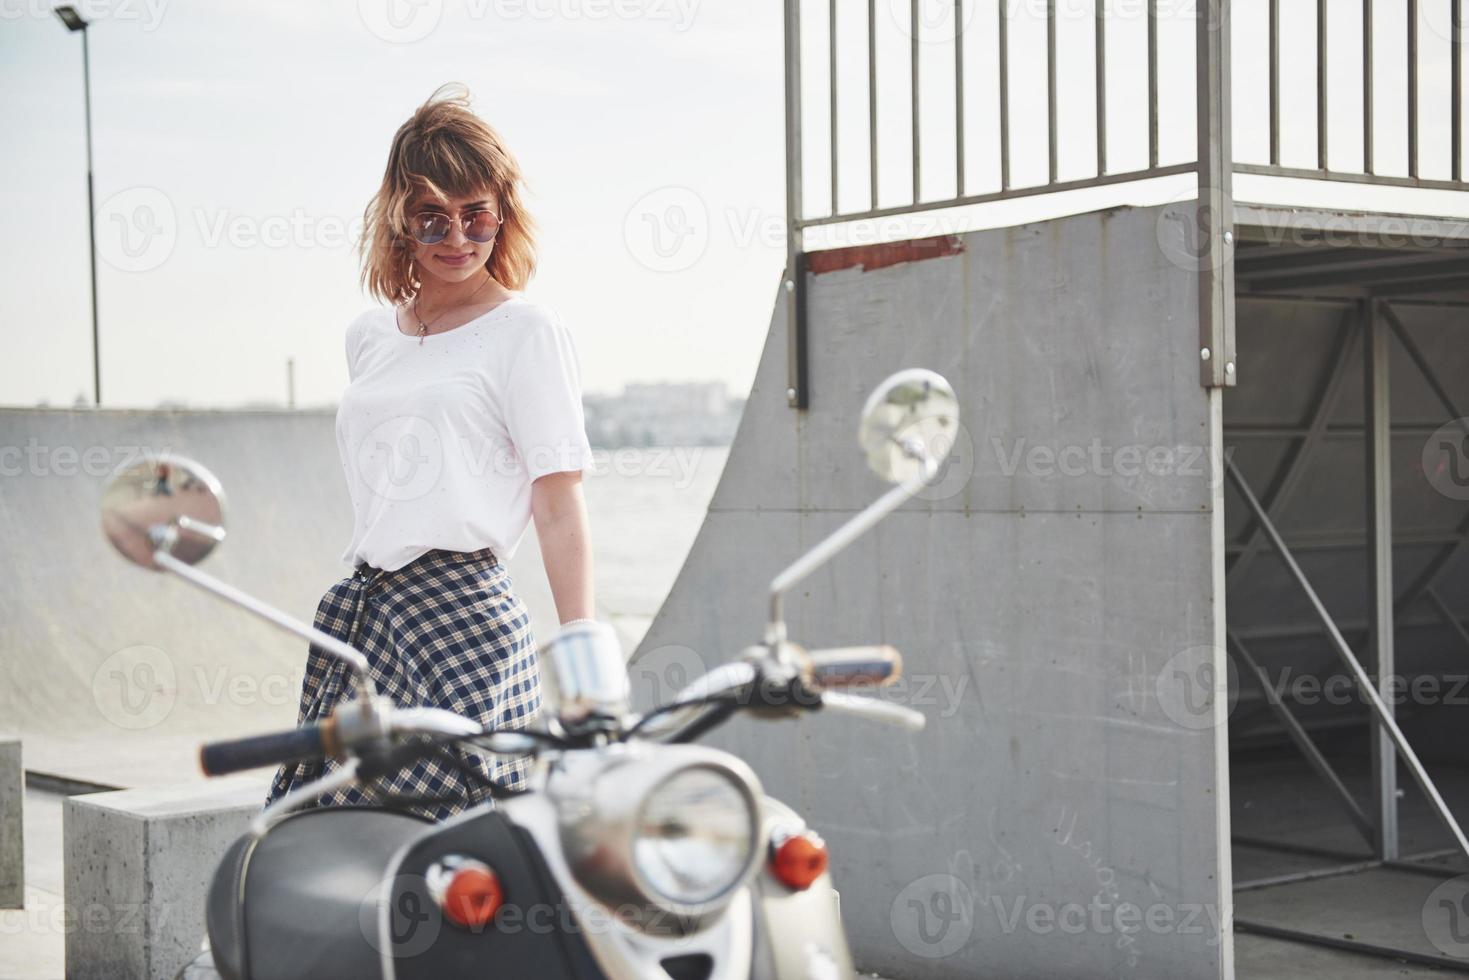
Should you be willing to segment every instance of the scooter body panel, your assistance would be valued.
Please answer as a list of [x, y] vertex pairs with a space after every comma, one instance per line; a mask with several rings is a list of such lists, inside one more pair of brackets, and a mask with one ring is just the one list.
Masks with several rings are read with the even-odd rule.
[[384, 870], [406, 842], [433, 829], [429, 821], [381, 809], [340, 807], [306, 810], [284, 819], [258, 840], [246, 834], [232, 845], [217, 869], [207, 898], [206, 917], [215, 967], [225, 980], [359, 980], [377, 975], [380, 957], [376, 910]]
[[[447, 980], [451, 978], [533, 977], [562, 980], [605, 980], [568, 913], [565, 896], [530, 837], [499, 810], [479, 809], [466, 814], [407, 844], [387, 870], [386, 901], [380, 909], [378, 932], [384, 938], [381, 976], [386, 980]], [[484, 862], [499, 877], [505, 902], [493, 921], [481, 929], [466, 929], [446, 919], [430, 895], [429, 876], [434, 865], [452, 855]]]

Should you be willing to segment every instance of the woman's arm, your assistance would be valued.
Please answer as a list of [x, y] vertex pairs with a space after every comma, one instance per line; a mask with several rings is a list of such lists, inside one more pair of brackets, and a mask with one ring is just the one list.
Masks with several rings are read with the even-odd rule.
[[589, 525], [580, 471], [565, 471], [546, 474], [532, 482], [532, 512], [545, 568], [556, 606], [560, 623], [595, 618], [592, 561], [589, 536]]

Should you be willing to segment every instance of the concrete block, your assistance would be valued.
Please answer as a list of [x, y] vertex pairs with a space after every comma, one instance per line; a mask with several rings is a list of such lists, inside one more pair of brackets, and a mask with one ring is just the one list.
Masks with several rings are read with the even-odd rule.
[[204, 896], [220, 856], [259, 810], [268, 785], [258, 774], [201, 784], [110, 792], [68, 798], [63, 811], [65, 907], [70, 918], [66, 935], [66, 967], [69, 980], [169, 980], [197, 953], [204, 931]]
[[21, 909], [24, 904], [24, 870], [23, 815], [24, 781], [21, 741], [17, 738], [0, 738], [0, 908]]

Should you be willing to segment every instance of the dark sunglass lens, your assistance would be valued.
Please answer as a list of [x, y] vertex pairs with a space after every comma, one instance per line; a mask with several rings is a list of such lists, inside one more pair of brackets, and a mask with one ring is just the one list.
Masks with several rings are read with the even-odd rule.
[[414, 238], [422, 244], [435, 244], [445, 239], [448, 235], [449, 221], [448, 217], [444, 215], [430, 212], [425, 212], [414, 216], [411, 223], [411, 230]]
[[485, 243], [494, 237], [499, 227], [499, 219], [493, 212], [481, 211], [470, 215], [465, 232], [466, 238], [477, 243]]

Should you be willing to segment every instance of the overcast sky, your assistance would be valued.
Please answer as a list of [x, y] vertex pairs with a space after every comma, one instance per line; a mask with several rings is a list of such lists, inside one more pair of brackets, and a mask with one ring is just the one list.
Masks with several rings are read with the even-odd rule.
[[[300, 403], [332, 403], [345, 383], [341, 331], [368, 302], [359, 291], [353, 238], [398, 124], [443, 81], [466, 82], [481, 114], [502, 132], [531, 178], [530, 204], [543, 228], [541, 266], [529, 294], [558, 308], [578, 340], [587, 391], [614, 391], [630, 380], [722, 380], [743, 394], [753, 377], [783, 261], [782, 5], [770, 0], [282, 0], [95, 0], [78, 6], [90, 14], [104, 403], [139, 407], [169, 400], [209, 406], [284, 400], [286, 359], [294, 357]], [[0, 404], [67, 404], [91, 387], [91, 362], [80, 44], [39, 0], [0, 0], [0, 197], [7, 231], [0, 243]], [[1043, 1], [1011, 2], [1013, 171], [1016, 184], [1039, 181], [1046, 159]], [[878, 0], [881, 205], [901, 204], [910, 188], [906, 0]], [[952, 2], [923, 0], [923, 194], [931, 199], [953, 193]], [[1142, 0], [1115, 0], [1108, 50], [1109, 144], [1114, 171], [1146, 161]], [[1087, 176], [1094, 163], [1090, 3], [1061, 0], [1061, 178]], [[994, 0], [965, 0], [969, 190], [995, 184]], [[846, 0], [855, 15], [841, 19], [841, 144], [843, 209], [866, 207], [865, 5]], [[1163, 163], [1192, 159], [1192, 11], [1164, 0], [1160, 52]], [[1191, 177], [995, 207], [882, 232], [885, 238], [992, 225], [1119, 203], [1146, 203], [1191, 194]], [[1285, 4], [1286, 98], [1285, 163], [1310, 166], [1314, 152], [1314, 4]], [[1236, 158], [1264, 156], [1264, 0], [1236, 0]], [[1422, 0], [1424, 175], [1445, 175], [1448, 149], [1447, 0]], [[1332, 20], [1332, 84], [1333, 167], [1360, 167], [1360, 26], [1350, 17]], [[1391, 10], [1378, 13], [1378, 159], [1383, 170], [1404, 171], [1404, 24]], [[825, 3], [809, 3], [807, 84], [811, 213], [830, 197], [826, 177]], [[1361, 207], [1370, 192], [1354, 186], [1308, 189], [1239, 178], [1238, 196]], [[1452, 195], [1390, 191], [1370, 199], [1378, 208], [1464, 213]]]

